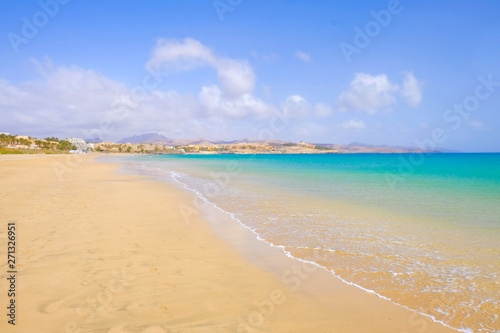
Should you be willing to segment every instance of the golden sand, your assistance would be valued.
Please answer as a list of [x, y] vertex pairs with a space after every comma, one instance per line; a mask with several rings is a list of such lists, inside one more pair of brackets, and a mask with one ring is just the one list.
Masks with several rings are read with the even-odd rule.
[[[255, 264], [218, 236], [202, 216], [184, 209], [193, 205], [191, 195], [162, 182], [146, 181], [142, 177], [121, 175], [116, 172], [117, 166], [97, 163], [92, 156], [80, 158], [65, 156], [0, 156], [0, 290], [2, 309], [0, 332], [102, 332], [107, 333], [140, 332], [148, 333], [181, 332], [454, 332], [449, 329], [424, 317], [340, 281], [326, 272], [274, 253], [269, 260], [287, 268], [284, 275]], [[7, 237], [7, 223], [14, 220], [17, 228], [16, 241], [17, 272], [16, 281], [16, 326], [8, 324]]]

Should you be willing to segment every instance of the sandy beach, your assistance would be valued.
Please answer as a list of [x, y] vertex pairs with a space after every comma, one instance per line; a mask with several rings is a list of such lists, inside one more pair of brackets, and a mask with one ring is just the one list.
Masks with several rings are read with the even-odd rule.
[[[192, 208], [192, 195], [168, 184], [140, 177], [118, 174], [118, 165], [98, 163], [93, 155], [77, 158], [68, 155], [54, 156], [0, 156], [0, 240], [1, 274], [0, 291], [3, 311], [0, 332], [104, 332], [109, 333], [142, 332], [147, 333], [182, 332], [456, 332], [427, 318], [342, 282], [325, 271], [286, 257], [279, 249], [266, 249], [264, 242], [257, 252], [269, 258], [265, 264], [260, 265], [222, 238], [199, 211]], [[7, 308], [8, 303], [7, 226], [9, 222], [16, 223], [16, 297], [15, 326], [8, 323]], [[229, 239], [246, 239], [228, 227]]]

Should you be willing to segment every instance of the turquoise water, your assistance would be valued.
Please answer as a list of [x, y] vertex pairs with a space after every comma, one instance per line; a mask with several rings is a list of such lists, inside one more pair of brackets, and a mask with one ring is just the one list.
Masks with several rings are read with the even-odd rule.
[[500, 332], [500, 162], [500, 154], [320, 154], [314, 155], [201, 155], [137, 157], [126, 159], [136, 169], [178, 183], [231, 214], [241, 223], [270, 243], [282, 247], [287, 254], [301, 260], [314, 261], [345, 281], [376, 293], [406, 307], [424, 313], [445, 324], [463, 331]]

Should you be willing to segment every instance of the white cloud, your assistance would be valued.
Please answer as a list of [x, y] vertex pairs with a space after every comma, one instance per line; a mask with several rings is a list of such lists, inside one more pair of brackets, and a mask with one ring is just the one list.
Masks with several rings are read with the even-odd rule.
[[413, 73], [409, 72], [406, 76], [403, 81], [403, 86], [400, 92], [403, 98], [408, 105], [415, 108], [419, 106], [422, 100], [422, 93], [423, 83], [419, 81], [414, 77]]
[[255, 86], [256, 77], [248, 61], [217, 57], [210, 49], [198, 41], [190, 38], [182, 40], [183, 41], [159, 39], [153, 51], [152, 57], [147, 63], [147, 67], [167, 72], [191, 70], [200, 66], [210, 66], [217, 71], [217, 75], [224, 93], [232, 97], [236, 97], [240, 95], [252, 92]]
[[158, 40], [152, 56], [146, 65], [168, 71], [179, 63], [184, 70], [191, 70], [200, 65], [210, 66], [217, 71], [217, 77], [220, 85], [212, 85], [203, 87], [198, 95], [200, 106], [206, 110], [209, 115], [226, 116], [234, 118], [251, 116], [250, 117], [260, 118], [268, 116], [272, 113], [273, 107], [252, 95], [255, 85], [256, 77], [252, 68], [248, 61], [215, 56], [215, 53], [198, 41], [189, 38], [181, 41], [175, 40]]
[[307, 63], [311, 62], [311, 58], [309, 54], [301, 51], [297, 51], [294, 53], [294, 57], [298, 59], [303, 62]]
[[156, 68], [161, 67], [165, 70], [169, 71], [190, 70], [198, 66], [215, 63], [216, 59], [211, 50], [198, 41], [190, 38], [187, 38], [181, 41], [173, 39], [174, 40], [158, 39], [153, 51], [152, 56], [147, 63], [147, 68]]
[[219, 59], [216, 63], [216, 67], [218, 71], [218, 77], [224, 91], [227, 94], [234, 97], [254, 91], [255, 81], [255, 76], [251, 67], [246, 61], [238, 61], [226, 58], [223, 59]]
[[336, 106], [340, 111], [344, 111], [348, 109], [352, 109], [365, 111], [369, 114], [373, 114], [381, 110], [388, 110], [396, 103], [396, 99], [393, 94], [398, 90], [398, 86], [391, 83], [385, 74], [374, 76], [363, 73], [357, 73], [354, 79], [350, 84], [348, 89], [340, 94], [336, 102]]
[[96, 71], [83, 69], [75, 66], [62, 66], [52, 69], [44, 69], [45, 77], [37, 80], [18, 84], [14, 84], [0, 79], [0, 111], [3, 127], [14, 129], [22, 128], [26, 134], [35, 136], [54, 135], [61, 137], [74, 136], [86, 138], [98, 136], [102, 139], [119, 139], [123, 136], [148, 130], [167, 130], [202, 113], [198, 101], [192, 96], [179, 94], [175, 92], [148, 91], [138, 99], [133, 97], [133, 91], [121, 83], [113, 81]]
[[110, 80], [101, 74], [91, 70], [86, 70], [73, 66], [69, 67], [60, 67], [52, 71], [42, 80], [31, 81], [15, 85], [3, 80], [0, 85], [0, 109], [6, 110], [5, 114], [11, 113], [12, 121], [19, 117], [33, 117], [41, 122], [46, 121], [48, 126], [57, 128], [58, 121], [65, 121], [66, 126], [75, 125], [85, 123], [89, 115], [104, 113], [109, 110], [113, 100], [127, 91], [124, 85]]
[[415, 78], [411, 72], [404, 78], [402, 87], [391, 82], [385, 74], [376, 75], [376, 76], [364, 73], [357, 73], [347, 89], [340, 94], [335, 104], [335, 108], [340, 111], [353, 110], [365, 111], [369, 114], [374, 114], [382, 111], [391, 112], [393, 107], [397, 105], [397, 94], [399, 93], [405, 102], [412, 107], [416, 107], [422, 102], [422, 90], [423, 84]]
[[333, 113], [333, 109], [329, 106], [323, 103], [317, 103], [314, 110], [316, 117], [325, 117], [329, 116]]
[[282, 103], [281, 108], [283, 115], [287, 118], [297, 118], [302, 117], [308, 114], [311, 110], [311, 106], [306, 99], [301, 96], [297, 95], [292, 95], [287, 97], [285, 101]]
[[[144, 72], [144, 79], [131, 89], [121, 82], [114, 81], [99, 72], [74, 66], [56, 66], [47, 61], [43, 63], [33, 60], [33, 64], [42, 75], [35, 80], [21, 83], [14, 83], [0, 79], [0, 118], [3, 131], [42, 137], [46, 136], [91, 138], [98, 137], [107, 141], [114, 141], [130, 135], [154, 131], [161, 132], [168, 137], [201, 137], [220, 139], [222, 135], [226, 138], [239, 138], [247, 136], [257, 127], [270, 125], [269, 121], [275, 117], [290, 119], [285, 123], [290, 133], [312, 112], [312, 107], [304, 97], [297, 95], [288, 96], [278, 107], [253, 96], [255, 74], [246, 61], [215, 57], [213, 52], [195, 40], [161, 41], [148, 64], [153, 70]], [[181, 64], [181, 70], [193, 70], [198, 66], [211, 66], [217, 70], [218, 82], [201, 87], [198, 94], [181, 94], [175, 91], [160, 91], [154, 83], [161, 84], [164, 73], [159, 73], [157, 78], [151, 74], [163, 70], [170, 73], [176, 63]], [[314, 108], [317, 114], [325, 115], [330, 111], [326, 105], [319, 104]], [[313, 131], [312, 124], [305, 123], [304, 130]]]
[[362, 130], [366, 128], [366, 126], [364, 122], [360, 120], [354, 119], [347, 121], [339, 125], [340, 128], [347, 130]]
[[273, 106], [267, 104], [261, 100], [249, 94], [243, 94], [236, 98], [226, 98], [218, 86], [213, 85], [208, 87], [203, 87], [199, 95], [199, 102], [208, 110], [211, 115], [227, 116], [232, 117], [239, 117], [252, 116], [256, 118], [263, 118], [268, 117], [276, 111]]

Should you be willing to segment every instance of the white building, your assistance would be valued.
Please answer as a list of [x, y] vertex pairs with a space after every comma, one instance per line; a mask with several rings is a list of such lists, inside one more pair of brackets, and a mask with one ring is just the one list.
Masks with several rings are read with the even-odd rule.
[[87, 144], [83, 139], [77, 138], [68, 138], [65, 140], [69, 142], [73, 145], [77, 147], [77, 153], [82, 152], [88, 152], [89, 150], [93, 150], [94, 148], [92, 144]]

